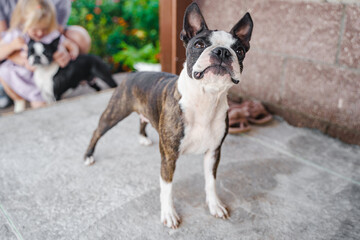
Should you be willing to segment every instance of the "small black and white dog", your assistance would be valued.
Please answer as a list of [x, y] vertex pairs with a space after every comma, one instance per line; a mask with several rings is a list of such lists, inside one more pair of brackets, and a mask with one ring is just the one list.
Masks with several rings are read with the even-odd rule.
[[61, 97], [68, 89], [77, 87], [81, 81], [86, 80], [90, 87], [94, 88], [97, 91], [101, 90], [94, 80], [95, 76], [101, 79], [110, 87], [116, 87], [117, 85], [111, 75], [109, 67], [104, 63], [100, 57], [92, 55], [79, 55], [76, 59], [72, 61], [64, 68], [60, 68], [58, 64], [53, 61], [53, 55], [57, 50], [60, 38], [60, 36], [48, 45], [31, 39], [28, 44], [28, 60], [30, 65], [35, 66], [34, 77], [35, 83], [41, 91], [42, 96], [47, 103], [50, 103], [61, 99]]
[[94, 150], [99, 139], [110, 129], [133, 112], [137, 112], [141, 116], [140, 131], [140, 139], [142, 144], [150, 144], [151, 140], [147, 138], [145, 128], [148, 122], [159, 132], [159, 148], [161, 155], [160, 185], [161, 221], [168, 227], [175, 228], [179, 227], [180, 219], [175, 210], [172, 197], [172, 183], [177, 159], [180, 155], [189, 153], [204, 154], [204, 169], [206, 198], [211, 215], [221, 218], [228, 218], [228, 211], [217, 195], [215, 182], [222, 144], [228, 131], [228, 121], [227, 112], [228, 108], [227, 95], [229, 89], [240, 82], [244, 57], [250, 47], [249, 43], [253, 27], [253, 23], [249, 13], [237, 22], [230, 32], [209, 30], [196, 2], [192, 3], [187, 9], [185, 13], [181, 38], [186, 48], [186, 61], [180, 76], [162, 72], [145, 72], [133, 73], [116, 88], [108, 105], [101, 117], [97, 128], [94, 132], [84, 158], [86, 166], [94, 163]]

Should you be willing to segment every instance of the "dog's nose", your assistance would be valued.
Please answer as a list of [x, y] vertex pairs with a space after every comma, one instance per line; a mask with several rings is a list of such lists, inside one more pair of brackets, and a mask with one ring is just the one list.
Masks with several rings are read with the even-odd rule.
[[212, 53], [213, 53], [222, 59], [226, 59], [230, 57], [231, 55], [230, 51], [226, 48], [219, 47], [214, 49], [213, 48]]

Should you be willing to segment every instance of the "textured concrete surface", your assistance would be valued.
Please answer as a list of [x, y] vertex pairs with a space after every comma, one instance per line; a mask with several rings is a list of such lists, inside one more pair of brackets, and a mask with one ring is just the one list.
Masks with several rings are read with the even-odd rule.
[[69, 101], [63, 101], [51, 107], [0, 118], [0, 239], [194, 239], [360, 239], [360, 148], [342, 143], [313, 130], [296, 128], [290, 126], [279, 118], [267, 126], [255, 127], [246, 135], [227, 137], [224, 143], [217, 181], [219, 196], [229, 208], [231, 216], [229, 220], [219, 220], [209, 214], [205, 201], [202, 156], [187, 155], [178, 160], [174, 183], [174, 204], [182, 220], [179, 230], [164, 228], [160, 222], [159, 182], [160, 164], [157, 135], [153, 128], [148, 127], [149, 136], [155, 142], [150, 148], [137, 144], [139, 121], [135, 113], [115, 127], [100, 140], [95, 153], [96, 163], [90, 167], [83, 166], [82, 157], [98, 120], [110, 97], [111, 90], [98, 94], [94, 94]]

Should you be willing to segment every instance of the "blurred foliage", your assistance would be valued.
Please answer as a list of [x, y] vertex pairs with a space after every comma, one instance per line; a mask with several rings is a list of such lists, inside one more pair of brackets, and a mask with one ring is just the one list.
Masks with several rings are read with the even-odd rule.
[[159, 22], [158, 9], [159, 5], [158, 0], [72, 0], [72, 10], [68, 25], [79, 25], [84, 27], [89, 33], [92, 39], [92, 46], [90, 52], [101, 57], [112, 66], [114, 72], [133, 70], [133, 67], [136, 62], [142, 62], [155, 63], [159, 62]]

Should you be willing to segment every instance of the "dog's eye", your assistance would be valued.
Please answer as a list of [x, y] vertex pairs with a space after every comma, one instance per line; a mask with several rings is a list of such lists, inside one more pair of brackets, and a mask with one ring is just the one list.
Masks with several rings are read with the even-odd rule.
[[204, 42], [201, 40], [197, 41], [196, 41], [194, 45], [196, 49], [197, 48], [200, 49], [200, 48], [204, 48], [206, 46]]
[[241, 47], [239, 47], [236, 51], [237, 54], [241, 57], [243, 57], [245, 54], [245, 52], [243, 48]]

